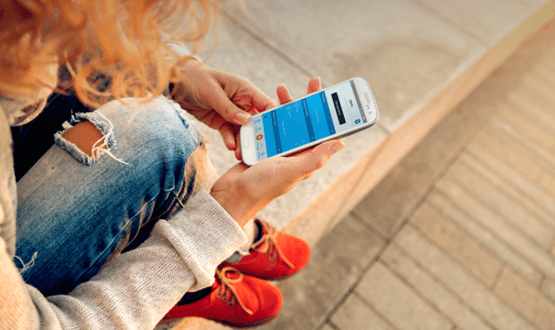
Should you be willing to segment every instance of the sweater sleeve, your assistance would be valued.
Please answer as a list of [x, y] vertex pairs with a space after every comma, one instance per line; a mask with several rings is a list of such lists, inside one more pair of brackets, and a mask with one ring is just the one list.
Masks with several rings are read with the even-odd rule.
[[236, 223], [207, 192], [203, 191], [185, 205], [184, 209], [168, 221], [161, 220], [156, 225], [149, 238], [137, 248], [117, 257], [89, 281], [81, 284], [67, 295], [44, 297], [33, 287], [27, 286], [31, 301], [28, 309], [31, 328], [64, 329], [152, 329], [188, 290], [196, 290], [213, 284], [215, 269], [219, 263], [228, 257], [247, 240], [243, 231]]

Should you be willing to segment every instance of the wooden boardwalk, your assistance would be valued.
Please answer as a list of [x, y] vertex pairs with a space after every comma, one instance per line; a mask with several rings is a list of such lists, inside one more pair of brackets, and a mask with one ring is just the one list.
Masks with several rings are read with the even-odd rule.
[[314, 247], [312, 261], [303, 272], [279, 285], [284, 295], [284, 306], [281, 316], [274, 322], [259, 329], [312, 329], [325, 330], [408, 329], [442, 330], [515, 329], [555, 330], [555, 24], [551, 24], [527, 43], [483, 83], [426, 137], [363, 201]]

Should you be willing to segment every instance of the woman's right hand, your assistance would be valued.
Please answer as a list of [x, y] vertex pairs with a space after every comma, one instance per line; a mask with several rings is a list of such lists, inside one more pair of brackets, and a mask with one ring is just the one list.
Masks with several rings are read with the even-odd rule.
[[242, 227], [262, 209], [273, 200], [291, 190], [296, 184], [312, 175], [318, 169], [322, 167], [332, 155], [343, 148], [344, 144], [339, 140], [330, 140], [300, 155], [289, 157], [271, 157], [250, 167], [242, 163], [237, 164], [216, 181], [211, 190], [210, 194], [238, 223]]

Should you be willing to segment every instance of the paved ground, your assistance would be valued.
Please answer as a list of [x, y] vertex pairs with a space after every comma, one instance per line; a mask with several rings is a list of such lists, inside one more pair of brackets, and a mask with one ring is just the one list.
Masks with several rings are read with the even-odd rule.
[[[328, 195], [328, 189], [344, 175], [358, 171], [356, 167], [364, 156], [376, 151], [384, 141], [394, 140], [398, 145], [378, 154], [383, 159], [373, 178], [381, 178], [413, 145], [404, 139], [404, 129], [412, 123], [415, 114], [434, 107], [452, 109], [449, 105], [442, 106], [448, 94], [453, 98], [467, 94], [465, 86], [474, 86], [474, 79], [482, 80], [481, 72], [487, 72], [512, 49], [512, 41], [527, 33], [527, 29], [536, 30], [532, 16], [538, 20], [538, 13], [553, 13], [555, 0], [478, 0], [456, 1], [421, 0], [351, 0], [347, 1], [325, 0], [258, 0], [245, 2], [247, 9], [243, 11], [235, 7], [236, 1], [226, 1], [219, 38], [213, 56], [201, 56], [210, 66], [245, 76], [269, 95], [275, 97], [275, 87], [284, 82], [296, 98], [305, 94], [308, 78], [320, 75], [324, 88], [356, 75], [367, 79], [375, 95], [381, 116], [374, 128], [346, 138], [346, 146], [337, 157], [332, 157], [326, 166], [287, 194], [268, 205], [259, 215], [279, 228], [285, 228], [306, 238], [311, 245], [315, 244], [328, 229], [326, 216], [318, 216], [321, 230], [315, 230], [312, 224], [299, 216]], [[201, 128], [202, 134], [212, 142], [208, 155], [221, 175], [237, 162], [231, 153], [227, 152], [217, 131]], [[428, 131], [426, 124], [435, 125], [435, 116], [427, 114], [416, 119], [423, 125], [413, 128], [418, 141], [422, 138], [419, 133]], [[327, 216], [344, 213], [344, 209], [334, 210], [328, 202]], [[374, 181], [365, 192], [354, 190], [357, 201], [374, 186]], [[350, 187], [352, 183], [345, 180], [343, 187]]]
[[279, 285], [284, 295], [285, 303], [281, 316], [274, 322], [258, 329], [348, 330], [379, 329], [473, 330], [482, 329], [555, 329], [555, 26], [552, 24], [514, 55], [459, 106], [346, 217], [314, 247], [312, 261], [303, 272]]
[[[326, 330], [369, 329], [500, 329], [555, 329], [555, 146], [555, 33], [553, 26], [511, 58], [457, 108], [355, 208], [325, 237], [314, 247], [312, 261], [302, 273], [279, 284], [285, 300], [281, 316], [274, 322], [258, 329]], [[352, 136], [341, 157], [333, 157], [325, 168], [290, 192], [287, 198], [270, 205], [262, 216], [281, 229], [352, 166], [400, 127], [422, 103], [536, 11], [546, 0], [476, 0], [459, 2], [430, 0], [357, 0], [351, 1], [261, 0], [249, 2], [248, 14], [226, 10], [223, 33], [213, 56], [205, 60], [212, 66], [246, 76], [271, 96], [277, 84], [285, 82], [296, 97], [300, 96], [309, 77], [321, 75], [324, 87], [359, 74], [367, 79], [374, 90], [380, 109], [380, 120], [374, 129]], [[207, 129], [203, 134], [213, 142], [211, 158], [221, 174], [234, 163], [233, 155], [221, 152], [218, 133]], [[222, 329], [219, 325], [193, 318], [184, 320], [175, 329]]]

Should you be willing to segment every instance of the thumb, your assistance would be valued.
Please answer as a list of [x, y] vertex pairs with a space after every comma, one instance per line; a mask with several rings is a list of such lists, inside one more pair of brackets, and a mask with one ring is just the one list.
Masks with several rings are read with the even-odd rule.
[[323, 167], [330, 157], [344, 147], [342, 140], [331, 140], [317, 146], [308, 152], [289, 159], [294, 160], [293, 172], [306, 178], [311, 176], [314, 171]]

